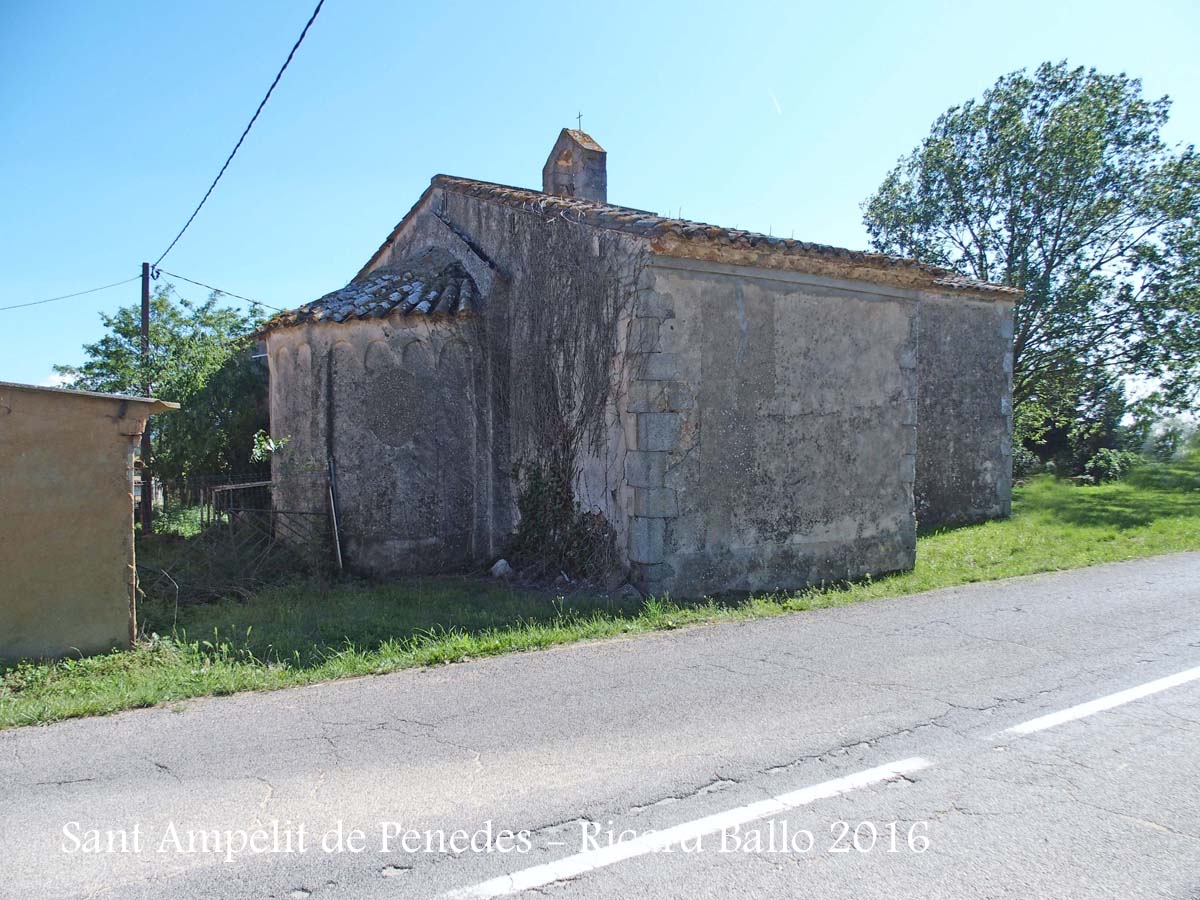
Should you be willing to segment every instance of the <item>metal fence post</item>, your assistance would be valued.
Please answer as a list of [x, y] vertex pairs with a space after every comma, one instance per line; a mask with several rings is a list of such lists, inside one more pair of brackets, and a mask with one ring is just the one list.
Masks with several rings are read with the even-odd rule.
[[339, 572], [344, 571], [342, 552], [340, 544], [340, 538], [337, 507], [336, 470], [335, 463], [331, 455], [328, 463], [329, 481], [328, 491], [333, 540], [336, 559]]

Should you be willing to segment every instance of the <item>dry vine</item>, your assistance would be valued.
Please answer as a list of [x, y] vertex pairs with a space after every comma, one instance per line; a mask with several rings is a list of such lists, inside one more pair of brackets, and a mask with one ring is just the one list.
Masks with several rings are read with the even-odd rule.
[[608, 413], [614, 408], [621, 384], [620, 326], [632, 313], [643, 263], [642, 255], [626, 240], [555, 215], [538, 228], [525, 231], [527, 269], [519, 287], [524, 296], [514, 297], [512, 344], [512, 429], [518, 440], [514, 473], [518, 489], [519, 525], [508, 550], [513, 563], [535, 577], [564, 573], [573, 578], [600, 579], [611, 573], [618, 564], [613, 528], [600, 510], [582, 508], [575, 494], [585, 454], [601, 456], [607, 452]]

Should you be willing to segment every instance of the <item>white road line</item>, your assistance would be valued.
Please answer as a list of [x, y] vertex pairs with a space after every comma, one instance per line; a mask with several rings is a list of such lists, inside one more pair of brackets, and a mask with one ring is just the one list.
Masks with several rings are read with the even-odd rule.
[[638, 837], [578, 853], [553, 862], [529, 868], [444, 894], [447, 900], [479, 900], [504, 896], [539, 887], [622, 861], [665, 849], [676, 844], [774, 815], [926, 768], [933, 763], [919, 757], [912, 757], [825, 782], [654, 832], [648, 832]]
[[1200, 666], [1094, 700], [1021, 723], [1006, 729], [1004, 733], [1024, 735], [1048, 729], [1066, 722], [1077, 720], [1154, 694], [1193, 681], [1200, 679]]

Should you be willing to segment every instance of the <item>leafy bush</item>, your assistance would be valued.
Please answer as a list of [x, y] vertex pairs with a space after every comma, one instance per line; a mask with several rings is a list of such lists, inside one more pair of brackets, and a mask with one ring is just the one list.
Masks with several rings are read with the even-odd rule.
[[570, 577], [598, 581], [615, 572], [619, 567], [613, 528], [601, 512], [583, 509], [575, 499], [571, 487], [572, 477], [560, 467], [526, 464], [517, 468], [513, 474], [519, 486], [517, 503], [520, 516], [516, 532], [511, 536], [504, 554], [526, 576], [535, 580], [564, 574]]
[[1042, 470], [1042, 464], [1039, 458], [1025, 446], [1018, 444], [1013, 449], [1013, 474], [1016, 479], [1026, 478], [1038, 473]]
[[1120, 480], [1141, 458], [1137, 453], [1130, 451], [1107, 449], [1099, 449], [1084, 466], [1084, 474], [1089, 477], [1096, 483]]

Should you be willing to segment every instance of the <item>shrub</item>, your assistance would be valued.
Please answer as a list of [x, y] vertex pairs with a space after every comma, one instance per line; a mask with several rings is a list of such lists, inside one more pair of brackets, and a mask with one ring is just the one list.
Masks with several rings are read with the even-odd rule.
[[560, 467], [526, 464], [515, 469], [514, 476], [519, 486], [517, 501], [519, 516], [517, 528], [507, 544], [505, 555], [526, 576], [536, 580], [561, 575], [596, 581], [602, 580], [619, 568], [614, 529], [600, 511], [583, 509], [574, 497], [571, 485], [573, 478]]
[[1015, 478], [1026, 478], [1035, 474], [1042, 470], [1042, 464], [1039, 458], [1025, 446], [1018, 443], [1013, 449], [1013, 474]]
[[1105, 448], [1098, 450], [1084, 466], [1084, 474], [1091, 478], [1097, 483], [1119, 480], [1140, 460], [1140, 456], [1135, 452]]

